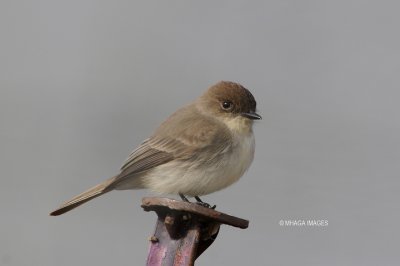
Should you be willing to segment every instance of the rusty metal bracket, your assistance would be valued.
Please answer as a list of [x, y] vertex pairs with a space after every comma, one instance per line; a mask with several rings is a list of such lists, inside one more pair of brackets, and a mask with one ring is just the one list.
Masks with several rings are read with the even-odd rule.
[[194, 261], [213, 243], [217, 236], [221, 224], [225, 224], [244, 229], [248, 227], [248, 221], [240, 218], [228, 215], [206, 207], [201, 206], [195, 203], [185, 202], [167, 198], [147, 197], [142, 199], [142, 208], [146, 211], [155, 211], [158, 216], [154, 235], [150, 237], [150, 248], [147, 261], [147, 266], [173, 266], [181, 266], [194, 265]]

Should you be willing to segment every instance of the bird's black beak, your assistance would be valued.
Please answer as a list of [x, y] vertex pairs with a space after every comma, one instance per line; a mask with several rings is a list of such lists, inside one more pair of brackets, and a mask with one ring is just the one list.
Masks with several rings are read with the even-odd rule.
[[245, 112], [240, 114], [243, 115], [241, 116], [248, 118], [252, 120], [260, 120], [263, 118], [260, 115], [254, 112], [250, 112], [246, 113]]

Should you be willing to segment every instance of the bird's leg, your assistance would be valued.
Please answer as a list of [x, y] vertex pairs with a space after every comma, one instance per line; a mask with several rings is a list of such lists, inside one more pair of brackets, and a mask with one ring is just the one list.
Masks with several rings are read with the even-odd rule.
[[196, 203], [204, 207], [214, 209], [216, 208], [216, 205], [212, 206], [211, 205], [207, 203], [202, 201], [199, 196], [195, 196], [196, 201], [197, 201]]
[[187, 202], [191, 202], [181, 193], [179, 193], [180, 198], [181, 196], [182, 201]]
[[200, 198], [199, 196], [195, 196], [196, 201], [200, 203], [204, 203]]

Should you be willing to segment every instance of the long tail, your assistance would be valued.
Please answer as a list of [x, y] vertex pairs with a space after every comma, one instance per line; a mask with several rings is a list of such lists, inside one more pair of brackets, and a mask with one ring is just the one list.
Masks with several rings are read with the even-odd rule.
[[108, 179], [102, 183], [80, 194], [68, 201], [64, 203], [57, 209], [50, 213], [51, 216], [57, 216], [69, 211], [87, 202], [112, 190], [113, 190], [113, 186], [111, 186], [114, 181], [115, 181], [116, 177], [113, 177]]

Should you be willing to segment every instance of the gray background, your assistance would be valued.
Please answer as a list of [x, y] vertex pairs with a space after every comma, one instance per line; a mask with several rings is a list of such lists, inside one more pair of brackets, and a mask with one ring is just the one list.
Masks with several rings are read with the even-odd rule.
[[[0, 265], [144, 265], [148, 247], [147, 239], [153, 230], [155, 214], [143, 212], [139, 206], [142, 196], [152, 195], [147, 191], [113, 192], [60, 217], [49, 217], [48, 213], [65, 200], [116, 173], [127, 155], [171, 112], [201, 94], [207, 87], [220, 80], [238, 81], [250, 89], [258, 100], [258, 108], [264, 119], [255, 126], [257, 147], [255, 161], [245, 176], [234, 186], [203, 198], [224, 211], [251, 220], [250, 229], [241, 230], [224, 227], [215, 244], [197, 261], [201, 265], [399, 265], [399, 197], [400, 145], [399, 97], [400, 47], [398, 1], [294, 1], [51, 1], [0, 1], [0, 151], [1, 173], [0, 200]], [[280, 219], [327, 219], [328, 227], [280, 227]]]

